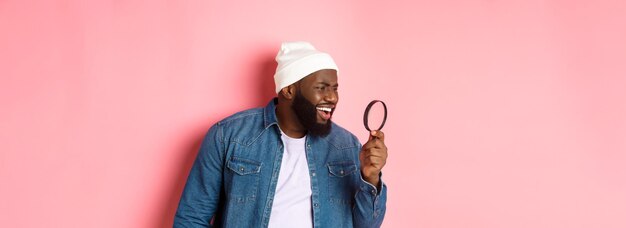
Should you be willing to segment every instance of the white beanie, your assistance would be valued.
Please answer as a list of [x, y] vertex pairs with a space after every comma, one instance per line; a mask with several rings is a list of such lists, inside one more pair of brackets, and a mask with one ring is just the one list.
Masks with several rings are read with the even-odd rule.
[[278, 64], [275, 75], [274, 76], [276, 88], [276, 93], [279, 93], [281, 89], [290, 85], [300, 80], [310, 74], [323, 69], [331, 69], [338, 70], [334, 61], [330, 55], [316, 50], [313, 45], [307, 42], [283, 42], [279, 51], [275, 59]]

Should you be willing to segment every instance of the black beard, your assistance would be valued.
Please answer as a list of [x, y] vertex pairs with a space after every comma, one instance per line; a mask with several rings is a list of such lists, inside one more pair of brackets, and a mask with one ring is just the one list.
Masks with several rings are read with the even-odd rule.
[[294, 100], [292, 104], [292, 108], [300, 122], [307, 130], [309, 134], [315, 136], [324, 137], [330, 133], [331, 129], [332, 123], [330, 119], [324, 124], [317, 123], [317, 111], [316, 106], [303, 97], [299, 90], [297, 91]]

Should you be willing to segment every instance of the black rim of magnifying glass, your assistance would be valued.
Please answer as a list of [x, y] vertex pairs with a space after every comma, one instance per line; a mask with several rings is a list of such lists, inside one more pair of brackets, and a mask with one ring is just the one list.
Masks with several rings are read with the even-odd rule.
[[368, 123], [368, 119], [370, 110], [374, 104], [379, 103], [380, 103], [383, 105], [384, 111], [384, 117], [382, 123], [378, 129], [377, 130], [377, 131], [382, 129], [385, 124], [387, 117], [387, 109], [386, 104], [382, 101], [378, 100], [374, 100], [370, 102], [366, 108], [363, 119], [365, 128], [369, 131], [371, 131], [371, 130]]

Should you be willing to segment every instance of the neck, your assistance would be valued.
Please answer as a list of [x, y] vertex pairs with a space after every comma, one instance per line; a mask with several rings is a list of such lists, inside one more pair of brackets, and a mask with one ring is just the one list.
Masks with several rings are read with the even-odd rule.
[[301, 138], [306, 135], [307, 131], [304, 127], [299, 121], [294, 111], [289, 107], [287, 102], [283, 102], [279, 101], [276, 107], [276, 114], [278, 123], [281, 130], [288, 136], [292, 138]]

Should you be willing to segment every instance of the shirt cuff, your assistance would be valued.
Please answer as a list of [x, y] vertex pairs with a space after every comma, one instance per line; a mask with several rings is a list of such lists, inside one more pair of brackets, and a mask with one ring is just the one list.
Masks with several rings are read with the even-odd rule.
[[362, 176], [363, 175], [359, 175], [362, 183], [361, 186], [361, 190], [367, 192], [368, 192], [375, 196], [379, 196], [382, 191], [383, 193], [383, 188], [385, 188], [385, 185], [382, 178], [382, 173], [383, 172], [379, 173], [379, 179], [380, 191], [377, 190], [378, 188], [370, 183], [364, 180]]

